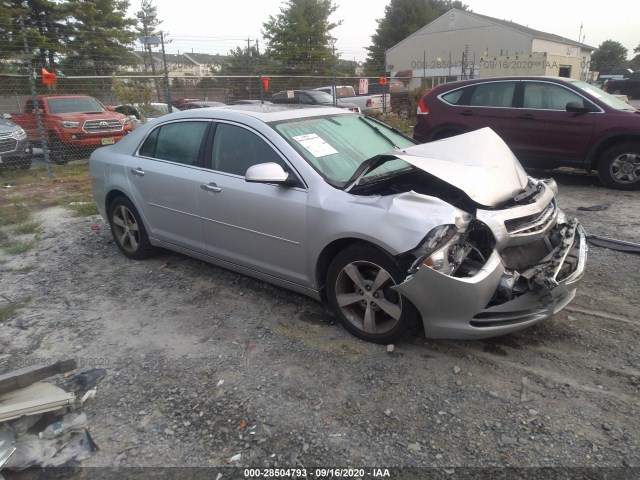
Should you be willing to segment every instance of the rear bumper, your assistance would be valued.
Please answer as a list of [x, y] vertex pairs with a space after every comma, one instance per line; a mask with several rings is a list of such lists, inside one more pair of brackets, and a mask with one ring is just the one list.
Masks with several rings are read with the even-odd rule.
[[[562, 242], [555, 248], [537, 265], [529, 269], [524, 280], [525, 274], [507, 270], [498, 251], [494, 251], [481, 270], [475, 276], [463, 278], [448, 276], [427, 267], [422, 267], [411, 277], [396, 288], [414, 304], [422, 316], [425, 333], [428, 338], [475, 339], [504, 335], [526, 328], [551, 316], [566, 306], [574, 298], [577, 285], [584, 275], [587, 253], [586, 235], [582, 227], [575, 220], [558, 226], [563, 236]], [[528, 286], [525, 290], [520, 287], [524, 282]]]

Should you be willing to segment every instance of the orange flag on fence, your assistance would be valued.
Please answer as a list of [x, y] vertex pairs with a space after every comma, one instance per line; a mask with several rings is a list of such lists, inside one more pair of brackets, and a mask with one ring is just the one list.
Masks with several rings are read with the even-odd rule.
[[48, 72], [45, 68], [41, 68], [42, 78], [42, 84], [45, 85], [51, 85], [55, 84], [56, 80], [56, 75], [57, 74]]

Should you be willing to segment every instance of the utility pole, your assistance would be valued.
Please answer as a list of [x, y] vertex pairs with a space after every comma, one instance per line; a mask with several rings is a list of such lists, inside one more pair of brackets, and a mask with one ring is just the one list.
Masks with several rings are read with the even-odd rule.
[[160, 34], [162, 50], [162, 54], [164, 69], [165, 84], [166, 98], [166, 102], [168, 106], [168, 113], [171, 113], [172, 109], [172, 104], [170, 92], [169, 78], [168, 73], [168, 68], [166, 59], [165, 48], [164, 35], [161, 30]]

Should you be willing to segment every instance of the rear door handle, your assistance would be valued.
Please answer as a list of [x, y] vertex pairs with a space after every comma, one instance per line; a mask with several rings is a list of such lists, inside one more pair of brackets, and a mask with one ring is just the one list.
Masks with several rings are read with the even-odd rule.
[[217, 193], [221, 192], [221, 188], [218, 187], [215, 182], [211, 182], [208, 184], [201, 184], [201, 189], [212, 192]]
[[534, 120], [535, 118], [536, 117], [532, 114], [525, 114], [521, 115], [517, 118], [528, 120]]
[[141, 168], [137, 168], [135, 169], [131, 169], [130, 172], [135, 175], [140, 176], [144, 176], [145, 174], [145, 173]]
[[461, 112], [460, 111], [460, 115], [467, 116], [472, 116], [473, 114], [474, 113], [470, 110], [465, 110]]

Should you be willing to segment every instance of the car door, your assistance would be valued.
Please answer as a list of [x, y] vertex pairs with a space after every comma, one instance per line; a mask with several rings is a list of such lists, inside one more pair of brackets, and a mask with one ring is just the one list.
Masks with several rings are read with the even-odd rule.
[[[579, 163], [582, 159], [586, 158], [591, 142], [598, 108], [584, 97], [563, 85], [545, 81], [528, 80], [520, 82], [522, 90], [519, 94], [516, 124], [516, 136], [510, 147], [525, 164], [532, 166], [556, 166], [563, 164]], [[569, 102], [575, 102], [593, 111], [578, 113], [567, 111], [566, 107]]]
[[456, 104], [451, 113], [454, 118], [450, 118], [451, 122], [460, 126], [466, 131], [470, 131], [488, 127], [495, 131], [508, 144], [514, 136], [515, 122], [514, 97], [518, 81], [511, 80], [507, 81], [494, 81], [476, 84], [443, 95], [442, 99], [448, 103]]
[[206, 253], [206, 247], [200, 219], [198, 215], [198, 181], [201, 175], [200, 160], [204, 148], [205, 138], [211, 122], [202, 120], [168, 122], [152, 130], [143, 143], [135, 156], [128, 162], [126, 173], [135, 201], [150, 230], [150, 236], [169, 243], [196, 251]]
[[210, 255], [243, 267], [299, 284], [307, 285], [311, 283], [306, 272], [307, 192], [300, 181], [297, 186], [283, 186], [274, 184], [245, 182], [244, 175], [250, 166], [261, 163], [274, 162], [279, 164], [293, 175], [294, 171], [270, 142], [254, 130], [239, 124], [221, 122], [216, 125], [212, 144], [205, 157], [205, 167], [198, 183], [199, 208], [207, 249]]

